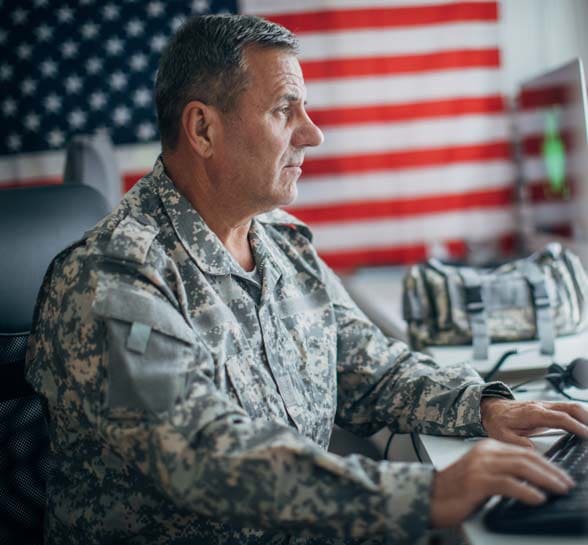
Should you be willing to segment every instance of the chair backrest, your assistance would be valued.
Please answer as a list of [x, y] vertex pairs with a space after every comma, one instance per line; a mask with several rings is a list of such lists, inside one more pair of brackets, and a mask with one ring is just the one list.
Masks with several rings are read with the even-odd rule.
[[111, 209], [117, 206], [122, 197], [123, 191], [121, 175], [117, 162], [114, 147], [107, 133], [103, 132], [88, 135], [76, 135], [69, 141], [66, 152], [66, 158], [63, 184], [87, 185], [94, 188], [105, 197]]
[[80, 237], [110, 210], [103, 196], [91, 187], [74, 185], [57, 186], [12, 189], [0, 191], [0, 543], [42, 543], [42, 528], [45, 503], [45, 483], [50, 467], [47, 424], [44, 415], [44, 401], [32, 391], [24, 379], [24, 359], [36, 298], [45, 272], [53, 257], [68, 245]]

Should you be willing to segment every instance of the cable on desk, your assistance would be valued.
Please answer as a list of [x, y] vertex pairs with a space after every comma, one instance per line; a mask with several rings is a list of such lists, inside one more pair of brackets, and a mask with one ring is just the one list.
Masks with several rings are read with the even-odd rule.
[[536, 352], [538, 348], [535, 347], [531, 348], [527, 348], [523, 350], [515, 349], [511, 349], [504, 352], [497, 361], [490, 371], [483, 376], [483, 379], [487, 382], [493, 379], [497, 373], [504, 364], [511, 356], [516, 355], [524, 354], [530, 352]]
[[486, 382], [490, 381], [496, 374], [509, 357], [520, 352], [516, 349], [511, 349], [503, 353], [496, 363], [489, 372], [484, 375], [483, 378]]
[[[413, 449], [418, 462], [423, 463], [423, 459], [420, 455], [416, 441], [416, 432], [410, 432], [410, 437]], [[391, 444], [393, 438], [395, 434], [392, 432], [386, 443], [384, 451], [384, 460], [388, 460], [389, 451]]]
[[420, 455], [418, 447], [416, 441], [416, 432], [411, 432], [410, 435], [411, 442], [414, 450], [415, 455], [418, 461], [418, 462], [423, 463], [423, 459]]
[[384, 451], [384, 456], [382, 457], [386, 460], [388, 460], [389, 450], [391, 445], [392, 439], [393, 439], [395, 434], [391, 432], [391, 433], [386, 443]]
[[569, 400], [574, 401], [587, 403], [588, 399], [577, 398], [566, 393], [562, 387], [555, 384], [548, 379], [560, 377], [560, 375], [556, 373], [549, 373], [542, 377], [538, 377], [524, 381], [515, 385], [510, 388], [513, 393], [519, 391], [517, 392], [522, 393], [528, 391], [520, 388], [534, 382], [538, 382], [543, 380], [547, 380], [556, 391], [563, 396]]
[[516, 392], [514, 391], [525, 392], [527, 391], [524, 389], [521, 390], [521, 387], [531, 383], [539, 381], [544, 379], [544, 377], [534, 377], [536, 378], [529, 379], [510, 387], [511, 391]]

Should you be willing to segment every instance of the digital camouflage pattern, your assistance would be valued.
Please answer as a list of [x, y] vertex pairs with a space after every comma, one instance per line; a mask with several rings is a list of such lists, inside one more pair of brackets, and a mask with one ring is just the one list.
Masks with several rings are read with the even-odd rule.
[[27, 359], [28, 379], [49, 403], [51, 448], [57, 465], [48, 482], [48, 544], [266, 544], [357, 543], [415, 543], [426, 535], [433, 469], [426, 465], [374, 461], [358, 455], [342, 457], [327, 452], [333, 422], [364, 437], [386, 426], [399, 433], [414, 430], [438, 434], [482, 434], [479, 410], [481, 394], [510, 395], [498, 382], [485, 387], [476, 373], [462, 365], [441, 370], [426, 356], [409, 352], [405, 344], [385, 338], [355, 306], [335, 276], [316, 255], [308, 228], [280, 210], [253, 219], [250, 240], [261, 282], [244, 272], [166, 175], [160, 159], [152, 172], [139, 182], [111, 215], [54, 260], [42, 287]]
[[[537, 312], [533, 289], [524, 266], [532, 263], [538, 266], [544, 280], [550, 307], [550, 318], [555, 335], [573, 334], [588, 327], [588, 279], [579, 259], [570, 251], [555, 244], [527, 258], [513, 261], [493, 270], [487, 269], [473, 270], [479, 276], [486, 323], [491, 340], [500, 341], [530, 340], [538, 337]], [[467, 344], [472, 342], [472, 322], [466, 306], [465, 285], [462, 275], [464, 268], [443, 264], [433, 258], [426, 263], [410, 267], [404, 279], [404, 315], [409, 325], [409, 333], [413, 347], [421, 349], [428, 345], [438, 345]]]

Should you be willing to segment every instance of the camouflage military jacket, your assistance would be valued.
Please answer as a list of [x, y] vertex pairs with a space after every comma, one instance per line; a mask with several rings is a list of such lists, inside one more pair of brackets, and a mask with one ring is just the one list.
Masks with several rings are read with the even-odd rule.
[[473, 371], [462, 366], [441, 370], [425, 355], [410, 353], [405, 344], [387, 338], [359, 311], [328, 267], [316, 255], [308, 228], [280, 210], [253, 219], [249, 237], [262, 284], [245, 274], [187, 200], [177, 191], [160, 162], [128, 193], [116, 210], [76, 244], [55, 258], [43, 284], [27, 359], [28, 379], [49, 403], [51, 448], [57, 465], [48, 482], [48, 544], [95, 544], [324, 543], [334, 540], [390, 539], [394, 543], [413, 543], [426, 534], [433, 469], [427, 465], [378, 462], [356, 455], [343, 458], [326, 451], [333, 423], [366, 437], [386, 425], [393, 430], [451, 434], [482, 434], [478, 404], [485, 387]]

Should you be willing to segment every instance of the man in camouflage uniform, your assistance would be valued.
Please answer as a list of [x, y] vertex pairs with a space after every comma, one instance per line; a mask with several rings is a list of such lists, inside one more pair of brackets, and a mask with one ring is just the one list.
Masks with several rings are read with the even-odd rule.
[[[57, 465], [48, 482], [47, 542], [53, 544], [230, 544], [296, 544], [368, 541], [372, 543], [414, 543], [426, 536], [428, 528], [458, 524], [492, 493], [532, 494], [533, 489], [519, 480], [500, 490], [490, 470], [555, 489], [541, 474], [563, 482], [567, 477], [529, 450], [488, 440], [471, 456], [436, 474], [429, 465], [378, 462], [359, 456], [342, 457], [326, 452], [333, 423], [365, 437], [387, 425], [392, 431], [463, 435], [487, 434], [516, 441], [536, 426], [548, 424], [548, 417], [521, 417], [525, 405], [509, 400], [511, 393], [500, 383], [485, 384], [466, 366], [439, 369], [429, 357], [408, 351], [406, 344], [387, 338], [364, 317], [313, 248], [309, 228], [276, 207], [293, 201], [305, 147], [319, 145], [323, 137], [304, 111], [304, 84], [296, 55], [296, 39], [285, 29], [255, 17], [194, 18], [177, 33], [162, 58], [156, 89], [163, 152], [152, 171], [125, 196], [118, 209], [53, 261], [41, 291], [27, 362], [29, 380], [48, 402], [51, 449]], [[545, 413], [566, 415], [562, 427], [583, 431], [579, 420], [588, 415], [541, 407]], [[497, 453], [516, 470], [490, 463]]]

